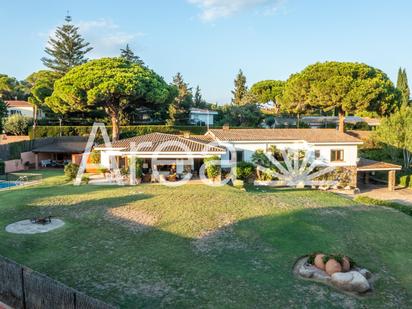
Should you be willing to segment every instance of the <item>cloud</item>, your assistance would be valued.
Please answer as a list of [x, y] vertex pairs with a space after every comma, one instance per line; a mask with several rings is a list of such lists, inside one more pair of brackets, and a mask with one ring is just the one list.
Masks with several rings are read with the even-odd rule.
[[85, 40], [89, 41], [93, 49], [90, 54], [91, 57], [115, 56], [120, 54], [120, 48], [124, 48], [126, 44], [132, 44], [140, 37], [144, 35], [142, 32], [126, 32], [121, 30], [119, 25], [116, 24], [110, 20], [106, 19], [97, 19], [99, 20], [81, 21], [75, 24], [79, 27], [79, 32], [84, 36]]
[[286, 0], [188, 0], [188, 2], [195, 5], [201, 9], [200, 19], [207, 22], [215, 20], [222, 17], [227, 17], [235, 14], [239, 12], [252, 9], [261, 14], [268, 15], [275, 13], [278, 9]]
[[[112, 56], [116, 56], [120, 54], [120, 49], [125, 47], [126, 43], [132, 45], [136, 42], [138, 38], [144, 36], [144, 33], [140, 32], [128, 32], [122, 31], [119, 25], [108, 19], [101, 18], [96, 20], [82, 21], [77, 22], [73, 21], [75, 25], [79, 28], [79, 32], [90, 45], [94, 48], [87, 56], [90, 58], [96, 58]], [[54, 38], [56, 26], [47, 33], [39, 33], [40, 36], [45, 37], [45, 36]]]

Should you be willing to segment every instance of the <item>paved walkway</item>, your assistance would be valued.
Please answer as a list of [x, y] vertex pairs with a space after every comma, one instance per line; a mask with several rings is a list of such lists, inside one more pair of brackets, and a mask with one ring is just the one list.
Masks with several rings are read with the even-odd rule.
[[386, 185], [369, 184], [366, 186], [360, 186], [360, 195], [368, 196], [372, 198], [384, 200], [396, 202], [412, 206], [412, 188], [398, 188], [394, 191], [389, 191]]

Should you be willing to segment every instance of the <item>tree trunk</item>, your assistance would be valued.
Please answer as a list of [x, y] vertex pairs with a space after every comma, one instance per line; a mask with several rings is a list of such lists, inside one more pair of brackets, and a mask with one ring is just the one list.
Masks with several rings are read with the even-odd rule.
[[114, 112], [111, 113], [112, 132], [112, 141], [116, 141], [119, 140], [119, 120], [118, 113]]
[[35, 137], [35, 132], [37, 124], [38, 114], [38, 109], [36, 105], [34, 105], [33, 108], [33, 130], [32, 132], [33, 136], [33, 140]]
[[340, 109], [339, 112], [339, 132], [344, 133], [345, 131], [345, 126], [344, 128], [345, 122], [344, 124], [345, 117], [345, 113], [344, 111]]

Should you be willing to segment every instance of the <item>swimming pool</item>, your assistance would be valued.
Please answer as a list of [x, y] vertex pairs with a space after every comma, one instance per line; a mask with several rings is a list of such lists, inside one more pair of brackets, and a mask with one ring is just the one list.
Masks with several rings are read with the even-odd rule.
[[4, 189], [16, 186], [18, 185], [18, 183], [13, 181], [1, 181], [0, 184], [0, 190], [3, 189]]

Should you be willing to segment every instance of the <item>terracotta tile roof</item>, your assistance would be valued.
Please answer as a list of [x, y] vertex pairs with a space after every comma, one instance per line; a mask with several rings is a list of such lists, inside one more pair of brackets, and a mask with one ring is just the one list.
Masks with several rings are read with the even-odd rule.
[[8, 136], [5, 134], [0, 134], [0, 145], [12, 143], [22, 141], [30, 140], [30, 137], [28, 136]]
[[376, 161], [362, 158], [361, 157], [359, 161], [357, 164], [357, 170], [360, 171], [389, 170], [401, 170], [401, 166], [399, 165], [383, 162]]
[[8, 107], [32, 107], [32, 106], [29, 102], [21, 100], [6, 100], [5, 102], [7, 103]]
[[75, 154], [84, 152], [86, 148], [88, 137], [69, 136], [64, 137], [57, 137], [50, 139], [51, 142], [47, 144], [41, 145], [32, 149], [32, 152], [37, 153], [68, 153]]
[[197, 113], [201, 113], [208, 114], [206, 113], [213, 114], [219, 114], [215, 111], [206, 109], [195, 108], [191, 108], [190, 111], [191, 112]]
[[[148, 134], [120, 140], [112, 143], [112, 148], [118, 148], [126, 151], [130, 151], [131, 143], [135, 143], [138, 150], [140, 152], [180, 152], [184, 153], [189, 151], [192, 152], [201, 152], [206, 151], [210, 153], [220, 153], [225, 152], [225, 149], [221, 147], [206, 147], [208, 141], [192, 137], [187, 138], [175, 135], [155, 132]], [[100, 145], [96, 148], [105, 148], [105, 145]], [[152, 145], [143, 145], [148, 142]]]
[[371, 136], [373, 132], [374, 131], [370, 131], [354, 130], [349, 130], [351, 131], [347, 131], [347, 134], [351, 135], [355, 137], [364, 141], [368, 140]]
[[290, 128], [286, 129], [210, 129], [207, 134], [213, 134], [219, 141], [294, 141], [298, 140], [299, 141], [303, 140], [312, 143], [334, 143], [338, 142], [353, 143], [362, 143], [362, 141], [357, 138], [345, 133], [341, 133], [335, 129], [297, 129]]

